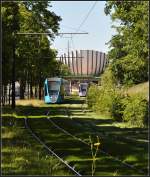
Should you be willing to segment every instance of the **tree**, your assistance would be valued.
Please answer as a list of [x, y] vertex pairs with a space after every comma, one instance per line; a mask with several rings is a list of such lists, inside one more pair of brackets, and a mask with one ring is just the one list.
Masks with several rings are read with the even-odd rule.
[[[15, 38], [15, 34], [19, 29], [19, 8], [17, 3], [13, 2], [9, 2], [7, 3], [3, 3], [2, 12], [2, 33], [3, 37], [2, 40], [3, 44], [2, 51], [2, 58], [3, 56], [2, 63], [3, 66], [2, 71], [2, 80], [4, 88], [4, 92], [3, 96], [5, 99], [6, 95], [6, 89], [5, 89], [8, 83], [12, 80], [12, 98], [14, 98], [15, 92], [15, 66], [15, 60], [14, 55], [15, 55], [14, 51], [15, 45], [14, 41], [16, 40]], [[12, 99], [12, 106], [14, 109], [15, 105], [15, 99]], [[4, 102], [5, 104], [5, 101]]]
[[[3, 36], [3, 72], [2, 70], [3, 76], [3, 84], [7, 85], [10, 81], [11, 77], [11, 66], [12, 66], [11, 62], [13, 55], [13, 36], [16, 36], [15, 43], [15, 52], [16, 64], [15, 62], [16, 70], [16, 77], [15, 81], [19, 81], [21, 85], [21, 97], [24, 98], [24, 94], [26, 83], [30, 84], [30, 89], [32, 92], [32, 86], [37, 86], [42, 87], [42, 83], [44, 78], [48, 75], [52, 75], [56, 67], [51, 67], [56, 57], [56, 52], [51, 49], [51, 42], [57, 34], [59, 29], [59, 21], [62, 19], [54, 13], [49, 10], [50, 6], [50, 2], [46, 1], [40, 2], [27, 1], [29, 2], [14, 2], [10, 3], [6, 2], [2, 4], [2, 14]], [[32, 33], [37, 32], [48, 32], [51, 34], [47, 35], [38, 36], [14, 35], [18, 32], [28, 32]], [[17, 27], [14, 31], [14, 21], [17, 25], [15, 26]], [[46, 61], [45, 57], [50, 57]], [[18, 11], [12, 11], [16, 9]], [[32, 93], [29, 94], [32, 96]]]
[[112, 1], [108, 1], [105, 7], [105, 11], [106, 15], [110, 15], [113, 21], [119, 22], [119, 26], [112, 26], [117, 30], [117, 34], [113, 36], [111, 40], [109, 41], [110, 49], [108, 53], [108, 57], [112, 62], [111, 68], [115, 76], [121, 84], [135, 84], [149, 80], [148, 79], [148, 5], [146, 1]]

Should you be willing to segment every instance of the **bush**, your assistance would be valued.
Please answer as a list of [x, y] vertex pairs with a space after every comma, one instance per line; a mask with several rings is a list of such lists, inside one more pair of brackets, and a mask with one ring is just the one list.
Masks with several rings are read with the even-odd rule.
[[116, 81], [114, 77], [110, 68], [107, 68], [101, 78], [101, 86], [92, 85], [89, 89], [87, 97], [88, 105], [91, 108], [95, 111], [104, 115], [108, 115], [111, 116], [114, 120], [119, 121], [125, 121], [134, 126], [143, 127], [146, 125], [148, 118], [147, 120], [148, 114], [148, 103], [146, 99], [140, 94], [135, 94], [131, 96], [123, 95], [123, 91], [120, 89], [116, 87]]
[[112, 116], [114, 120], [118, 121], [122, 121], [122, 119], [124, 108], [123, 101], [124, 97], [123, 96], [120, 92], [116, 92], [116, 93], [113, 97], [111, 109], [111, 116]]
[[110, 107], [112, 103], [112, 99], [110, 95], [109, 90], [105, 89], [103, 87], [99, 89], [99, 94], [97, 94], [95, 105], [94, 104], [93, 109], [97, 112], [107, 115], [110, 114]]
[[98, 90], [98, 86], [93, 84], [91, 85], [90, 86], [87, 93], [87, 103], [89, 108], [93, 108], [94, 104], [95, 106], [96, 99], [98, 96], [98, 92], [99, 94]]
[[111, 116], [116, 120], [122, 120], [122, 97], [119, 91], [116, 87], [116, 81], [112, 74], [112, 72], [110, 68], [107, 68], [101, 78], [101, 86], [96, 86], [92, 85], [89, 90], [87, 98], [89, 107], [92, 107], [93, 110], [99, 113], [103, 113], [102, 114]]
[[100, 92], [95, 105], [94, 107], [95, 109], [96, 110], [101, 113], [112, 116], [115, 120], [122, 120], [122, 97], [121, 93], [117, 87], [116, 86], [117, 82], [112, 73], [111, 68], [108, 67], [105, 71], [101, 78], [101, 89], [98, 91]]
[[124, 105], [123, 120], [128, 122], [132, 125], [134, 126], [143, 127], [147, 124], [148, 118], [148, 102], [142, 95], [138, 94], [134, 95], [130, 97], [125, 98], [124, 101]]

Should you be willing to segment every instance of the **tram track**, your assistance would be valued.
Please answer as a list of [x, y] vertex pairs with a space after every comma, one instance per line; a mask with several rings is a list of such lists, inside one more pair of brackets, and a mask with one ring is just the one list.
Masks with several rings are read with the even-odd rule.
[[[79, 176], [83, 176], [80, 173], [75, 170], [74, 171], [74, 167], [72, 167], [57, 154], [42, 141], [39, 136], [38, 136], [34, 133], [32, 129], [28, 124], [28, 118], [25, 118], [25, 123], [26, 127], [35, 139], [46, 149], [57, 158], [63, 163], [72, 171], [77, 175]], [[50, 111], [48, 111], [46, 115], [47, 116], [47, 120], [55, 127], [65, 134], [73, 138], [73, 139], [81, 142], [88, 146], [90, 146], [90, 143], [87, 143], [85, 140], [78, 137], [68, 131], [67, 131], [63, 128], [53, 121], [49, 114], [50, 114]], [[135, 170], [142, 174], [144, 173], [144, 174], [146, 173], [142, 170], [137, 169], [137, 168], [130, 164], [123, 161], [118, 158], [113, 156], [107, 152], [101, 149], [99, 149], [100, 152], [111, 158], [115, 161], [116, 161], [133, 170]], [[68, 106], [65, 110], [65, 113], [71, 120], [76, 122], [77, 121], [73, 119], [70, 112], [69, 113], [69, 108]], [[83, 104], [84, 104], [83, 102], [81, 107], [83, 112], [85, 113], [84, 107]]]
[[[101, 152], [107, 154], [107, 155], [112, 157], [113, 158], [117, 161], [118, 161], [127, 166], [130, 168], [134, 169], [138, 171], [143, 174], [144, 173], [145, 175], [145, 172], [144, 171], [140, 169], [140, 170], [135, 167], [135, 166], [130, 164], [123, 161], [117, 157], [112, 156], [111, 154], [105, 151], [101, 150], [100, 149]], [[107, 135], [104, 136], [106, 137], [110, 137], [110, 135], [113, 139], [118, 140], [120, 141], [119, 137], [120, 138], [119, 136], [107, 134]], [[121, 137], [122, 141], [124, 139], [125, 140], [129, 140], [133, 141], [134, 140], [135, 142], [135, 139], [127, 137]], [[85, 100], [84, 101], [81, 106], [82, 112], [84, 112], [87, 116], [87, 114], [84, 108]], [[102, 135], [102, 134], [98, 132], [98, 135]], [[93, 127], [91, 128], [94, 130], [95, 130]]]
[[65, 161], [57, 154], [50, 148], [41, 140], [39, 136], [37, 136], [37, 133], [36, 135], [30, 126], [29, 126], [28, 122], [28, 118], [24, 118], [25, 122], [25, 126], [32, 136], [46, 149], [49, 153], [53, 155], [60, 161], [64, 164], [74, 173], [78, 176], [83, 176], [81, 174], [74, 169], [75, 168], [71, 166]]
[[[146, 174], [145, 173], [144, 171], [140, 169], [140, 170], [135, 167], [135, 166], [125, 162], [121, 160], [117, 157], [112, 156], [111, 154], [105, 151], [100, 149], [99, 151], [104, 154], [110, 157], [115, 161], [119, 162], [125, 166], [132, 169], [133, 170], [139, 171], [137, 172], [144, 174], [142, 173]], [[46, 119], [53, 124], [53, 125], [64, 133], [70, 136], [74, 139], [79, 141], [89, 146], [90, 146], [90, 143], [88, 143], [84, 140], [75, 136], [58, 125], [53, 121], [52, 120], [49, 116], [49, 110], [47, 113], [48, 118]], [[70, 115], [72, 114], [68, 113], [68, 108], [70, 107], [67, 107], [65, 113], [66, 111], [67, 115], [72, 121], [76, 121], [71, 118], [70, 117]], [[82, 103], [81, 108], [84, 113], [86, 111], [83, 111], [83, 104], [84, 104], [86, 103]]]

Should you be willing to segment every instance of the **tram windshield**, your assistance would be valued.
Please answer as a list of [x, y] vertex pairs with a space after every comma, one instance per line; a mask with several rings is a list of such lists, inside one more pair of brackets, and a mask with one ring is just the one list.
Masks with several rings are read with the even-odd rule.
[[80, 90], [82, 91], [86, 91], [87, 89], [87, 85], [80, 85]]
[[57, 95], [59, 90], [60, 90], [60, 82], [58, 81], [48, 81], [48, 86], [49, 94], [52, 95]]

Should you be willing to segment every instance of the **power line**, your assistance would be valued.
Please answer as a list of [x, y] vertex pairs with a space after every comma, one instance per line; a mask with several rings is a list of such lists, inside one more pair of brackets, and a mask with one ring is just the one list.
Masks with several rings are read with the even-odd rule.
[[91, 8], [85, 17], [82, 22], [77, 29], [76, 32], [78, 32], [83, 24], [85, 23], [93, 9], [94, 9], [95, 6], [98, 1], [96, 1]]
[[[73, 48], [75, 49], [75, 47], [73, 39], [73, 35], [75, 35], [81, 28], [88, 18], [90, 14], [94, 8], [96, 4], [98, 1], [96, 1], [92, 6], [87, 14], [80, 25], [79, 26], [74, 33], [70, 33], [71, 35], [71, 40]], [[82, 34], [89, 34], [87, 33], [79, 33]], [[76, 28], [71, 28], [74, 29]], [[64, 26], [65, 26], [65, 25], [64, 24]], [[70, 28], [70, 27], [69, 26], [69, 28]]]
[[[61, 25], [62, 27], [70, 29], [77, 31], [77, 28], [72, 27], [64, 25]], [[85, 32], [87, 31], [80, 30], [80, 32]]]
[[[79, 26], [75, 32], [78, 32], [81, 28], [88, 18], [90, 14], [94, 8], [98, 1], [96, 1], [92, 6], [87, 14]], [[73, 40], [73, 36], [72, 34], [71, 39], [73, 46], [74, 50], [75, 49]]]
[[[19, 32], [15, 34], [20, 35], [41, 35], [46, 34], [44, 35], [49, 34], [53, 34], [51, 33], [45, 33], [47, 32], [43, 33], [45, 32], [42, 33], [38, 32], [40, 33], [36, 32], [31, 33], [25, 32]], [[58, 35], [62, 35], [71, 34], [69, 35], [76, 34], [89, 34], [86, 32], [81, 32], [83, 33], [79, 32], [81, 33], [73, 32], [74, 33], [68, 32], [70, 33], [57, 33]]]

